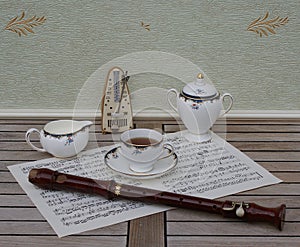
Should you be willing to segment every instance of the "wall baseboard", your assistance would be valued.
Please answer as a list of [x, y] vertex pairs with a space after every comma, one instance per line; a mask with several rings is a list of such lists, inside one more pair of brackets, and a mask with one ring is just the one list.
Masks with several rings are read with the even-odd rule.
[[[65, 118], [101, 118], [101, 112], [87, 109], [83, 110], [76, 110], [76, 112], [72, 109], [0, 109], [0, 119], [37, 119], [58, 118], [56, 119]], [[239, 110], [233, 110], [224, 116], [228, 119], [300, 119], [300, 110]], [[143, 119], [168, 119], [172, 118], [179, 119], [178, 113], [170, 112], [166, 112], [154, 110], [149, 110], [141, 112], [134, 112], [134, 119], [138, 120]]]

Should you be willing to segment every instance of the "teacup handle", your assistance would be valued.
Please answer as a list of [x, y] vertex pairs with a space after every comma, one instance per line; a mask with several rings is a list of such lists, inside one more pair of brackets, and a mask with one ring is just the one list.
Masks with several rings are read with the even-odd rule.
[[177, 108], [173, 105], [170, 99], [170, 97], [171, 93], [175, 93], [176, 97], [178, 97], [178, 93], [177, 90], [173, 88], [173, 89], [168, 90], [167, 94], [167, 98], [168, 102], [172, 109], [176, 112], [178, 112]]
[[158, 160], [161, 160], [169, 157], [173, 155], [175, 151], [174, 152], [174, 148], [173, 145], [169, 143], [165, 143], [163, 146], [163, 148], [167, 148], [167, 149], [172, 151], [170, 152], [166, 155], [162, 157], [159, 157]]
[[220, 114], [220, 117], [222, 117], [231, 110], [233, 103], [233, 99], [232, 95], [228, 93], [224, 93], [221, 97], [222, 102], [224, 102], [225, 97], [229, 97], [230, 101], [229, 105], [225, 111], [224, 113]]
[[28, 130], [25, 135], [25, 139], [28, 144], [35, 150], [41, 152], [46, 152], [46, 150], [41, 148], [39, 148], [35, 146], [31, 143], [30, 138], [31, 133], [36, 132], [39, 134], [40, 137], [40, 131], [35, 128], [32, 128]]

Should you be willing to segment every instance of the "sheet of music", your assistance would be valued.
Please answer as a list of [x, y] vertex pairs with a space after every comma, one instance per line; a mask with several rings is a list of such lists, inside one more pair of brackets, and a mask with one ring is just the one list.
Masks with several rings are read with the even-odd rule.
[[129, 178], [108, 168], [104, 162], [104, 155], [118, 144], [99, 148], [82, 152], [74, 159], [63, 159], [51, 158], [10, 166], [9, 169], [20, 185], [55, 231], [59, 237], [107, 226], [170, 209], [170, 207], [159, 205], [151, 205], [140, 202], [124, 200], [107, 200], [98, 196], [71, 192], [43, 190], [28, 182], [28, 173], [33, 168], [47, 168], [71, 174], [103, 180], [114, 180], [121, 183], [130, 184], [138, 186], [208, 198], [212, 199], [256, 188], [281, 182], [281, 181], [240, 151], [214, 133], [212, 141], [205, 143], [196, 143], [190, 142], [184, 137], [185, 131], [165, 135], [165, 141], [172, 144], [178, 157], [178, 163], [176, 167], [162, 176], [151, 179], [143, 179]]

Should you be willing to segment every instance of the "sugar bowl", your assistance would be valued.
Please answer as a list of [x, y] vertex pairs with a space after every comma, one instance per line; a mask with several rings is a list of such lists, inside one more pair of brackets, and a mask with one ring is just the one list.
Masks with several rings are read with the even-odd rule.
[[[170, 89], [167, 93], [167, 99], [170, 105], [179, 115], [182, 120], [188, 131], [187, 138], [193, 141], [201, 142], [205, 142], [211, 140], [211, 134], [210, 129], [218, 118], [229, 112], [233, 104], [233, 98], [230, 93], [225, 93], [221, 95], [211, 83], [205, 80], [203, 74], [199, 73], [197, 76], [196, 80], [184, 86], [182, 90], [179, 92], [175, 89]], [[228, 97], [230, 101], [226, 110], [222, 113], [223, 106], [223, 102], [226, 97]], [[176, 97], [177, 106], [173, 106], [171, 99], [171, 95], [175, 95]]]

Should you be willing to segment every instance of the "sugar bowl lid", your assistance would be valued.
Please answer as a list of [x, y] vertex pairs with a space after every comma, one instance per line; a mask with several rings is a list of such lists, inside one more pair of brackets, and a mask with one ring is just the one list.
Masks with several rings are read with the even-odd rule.
[[188, 84], [183, 88], [181, 94], [186, 97], [196, 99], [210, 99], [215, 97], [218, 95], [218, 91], [216, 89], [212, 84], [205, 81], [204, 76], [202, 73], [199, 73], [195, 81]]

